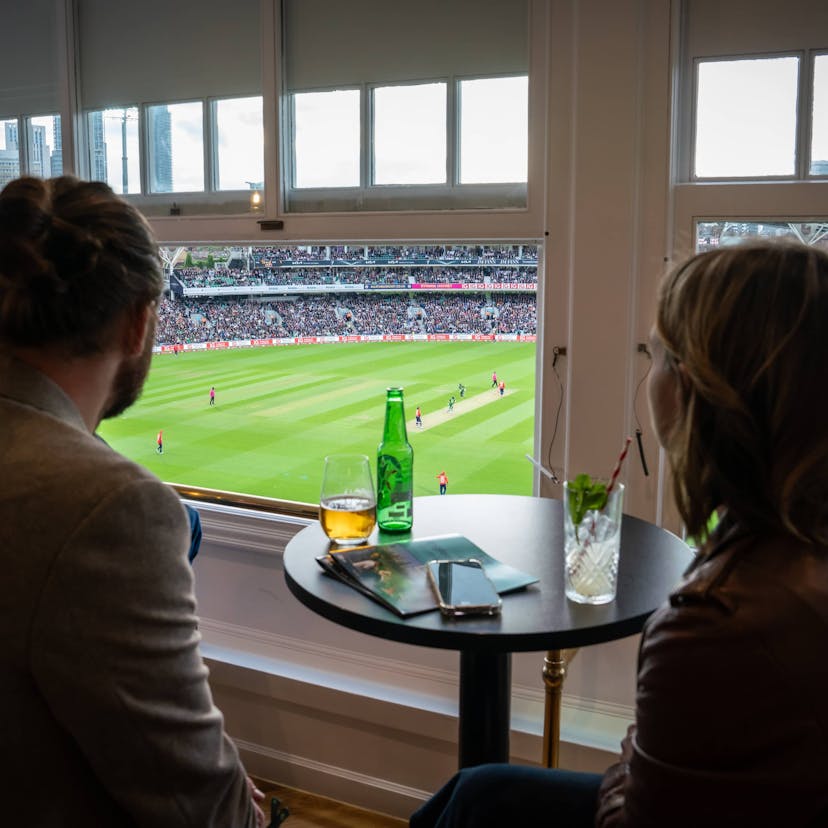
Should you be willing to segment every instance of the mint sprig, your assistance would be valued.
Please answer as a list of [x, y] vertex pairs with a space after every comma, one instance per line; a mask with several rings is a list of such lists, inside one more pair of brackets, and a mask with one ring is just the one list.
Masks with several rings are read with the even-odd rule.
[[592, 480], [588, 474], [578, 474], [574, 480], [567, 482], [567, 492], [569, 511], [575, 526], [579, 525], [588, 511], [592, 510], [599, 511], [606, 505], [608, 497], [607, 486], [604, 482]]

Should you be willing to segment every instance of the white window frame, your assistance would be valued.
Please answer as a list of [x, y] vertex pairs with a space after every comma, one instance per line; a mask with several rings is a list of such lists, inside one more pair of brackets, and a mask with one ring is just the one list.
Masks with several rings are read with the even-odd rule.
[[[673, 172], [672, 258], [675, 263], [695, 253], [695, 226], [697, 221], [825, 221], [828, 177], [810, 175], [810, 144], [813, 92], [814, 61], [816, 56], [828, 53], [828, 48], [813, 48], [805, 28], [795, 28], [790, 48], [776, 50], [759, 48], [752, 50], [749, 43], [743, 51], [708, 54], [703, 45], [698, 48], [698, 54], [685, 54], [681, 48], [672, 54], [673, 86], [673, 139], [674, 155]], [[796, 161], [794, 174], [789, 176], [713, 178], [696, 178], [693, 174], [695, 145], [695, 122], [699, 63], [703, 61], [748, 60], [791, 56], [799, 58], [796, 116]], [[672, 41], [682, 43], [683, 16], [686, 11], [679, 2], [672, 10]]]
[[[261, 95], [239, 95], [227, 97], [212, 97], [207, 99], [205, 103], [205, 171], [206, 193], [245, 193], [249, 199], [250, 191], [245, 189], [219, 189], [219, 176], [220, 172], [218, 151], [219, 137], [218, 104], [226, 101], [262, 98], [262, 106], [264, 110], [264, 100]], [[264, 162], [263, 164], [262, 176], [264, 176]], [[255, 182], [260, 183], [263, 188], [264, 182]]]
[[16, 116], [1, 118], [0, 122], [4, 123], [12, 121], [16, 122], [18, 135], [18, 167], [20, 176], [32, 174], [30, 153], [32, 120], [36, 118], [51, 118], [60, 117], [61, 112], [50, 112], [52, 113], [28, 114], [20, 114]]
[[[368, 211], [377, 210], [387, 211], [471, 209], [524, 209], [528, 199], [528, 182], [461, 184], [459, 180], [459, 156], [460, 82], [526, 76], [520, 73], [502, 73], [489, 75], [438, 77], [404, 82], [359, 84], [327, 89], [296, 90], [285, 94], [285, 111], [287, 115], [284, 131], [284, 212], [292, 214], [310, 212]], [[446, 84], [446, 184], [379, 184], [374, 181], [373, 159], [374, 125], [374, 91], [379, 88], [420, 85], [430, 83]], [[294, 94], [355, 89], [360, 91], [360, 183], [358, 187], [335, 187], [295, 188], [295, 147], [296, 135]]]
[[[141, 194], [130, 194], [125, 197], [150, 216], [177, 215], [176, 209], [196, 213], [200, 211], [204, 213], [220, 212], [245, 214], [251, 211], [250, 190], [218, 190], [216, 103], [221, 101], [255, 97], [250, 94], [227, 97], [119, 104], [107, 109], [123, 109], [138, 108], [139, 149], [141, 170], [140, 177]], [[202, 103], [203, 174], [205, 185], [203, 190], [190, 191], [176, 190], [166, 193], [150, 192], [150, 141], [149, 108], [159, 106], [173, 106], [186, 103]], [[84, 110], [81, 117], [82, 146], [82, 175], [91, 175], [91, 138], [89, 134], [89, 118], [93, 110]]]
[[[683, 61], [677, 61], [676, 68], [679, 76], [678, 131], [676, 177], [678, 184], [693, 183], [705, 183], [796, 181], [818, 180], [828, 178], [828, 174], [818, 175], [810, 173], [811, 161], [811, 139], [813, 116], [814, 70], [816, 57], [828, 54], [828, 49], [790, 49], [781, 51], [769, 51], [697, 57]], [[694, 174], [696, 139], [696, 115], [698, 95], [698, 67], [702, 63], [784, 58], [795, 57], [799, 60], [797, 85], [795, 159], [794, 171], [792, 175], [743, 176], [711, 176], [699, 177]], [[689, 72], [691, 77], [685, 77], [684, 72]]]
[[[688, 158], [688, 180], [696, 182], [747, 181], [755, 180], [768, 181], [784, 181], [801, 179], [808, 166], [806, 160], [809, 148], [804, 142], [804, 132], [810, 133], [810, 120], [806, 106], [812, 95], [806, 90], [807, 79], [811, 74], [806, 70], [807, 56], [802, 50], [781, 52], [732, 55], [698, 58], [693, 59], [692, 78], [692, 91], [690, 103], [690, 132], [687, 149]], [[701, 63], [726, 62], [786, 58], [798, 58], [797, 93], [794, 156], [794, 172], [790, 175], [738, 176], [698, 176], [694, 174], [697, 130], [697, 114], [699, 67]]]
[[809, 80], [808, 87], [809, 95], [807, 119], [807, 130], [804, 136], [804, 146], [807, 157], [807, 161], [805, 171], [805, 177], [809, 180], [828, 180], [828, 170], [822, 174], [810, 173], [810, 167], [814, 160], [811, 156], [812, 128], [814, 119], [813, 112], [815, 77], [815, 66], [817, 57], [825, 57], [828, 61], [828, 48], [824, 49], [818, 49], [810, 51], [810, 59], [808, 63]]

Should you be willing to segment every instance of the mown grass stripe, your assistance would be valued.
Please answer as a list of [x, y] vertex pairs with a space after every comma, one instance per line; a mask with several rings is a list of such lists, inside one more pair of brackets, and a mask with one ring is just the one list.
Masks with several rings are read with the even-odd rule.
[[[450, 394], [459, 401], [453, 417], [431, 430], [409, 434], [415, 449], [415, 494], [437, 494], [436, 473], [444, 468], [450, 477], [449, 493], [478, 492], [531, 493], [532, 468], [522, 456], [531, 449], [533, 433], [535, 349], [534, 343], [355, 343], [192, 353], [156, 356], [143, 398], [121, 417], [103, 424], [100, 432], [111, 445], [170, 481], [311, 502], [318, 498], [323, 456], [334, 451], [358, 451], [374, 458], [382, 427], [386, 386], [404, 386], [407, 418], [413, 420], [416, 404], [422, 405], [424, 417], [446, 408]], [[457, 383], [465, 384], [467, 398], [491, 392], [493, 402], [463, 413]], [[511, 393], [501, 398], [490, 388], [492, 369], [505, 380]], [[165, 454], [155, 454], [155, 435], [160, 427], [165, 431]], [[216, 386], [216, 407], [207, 405], [210, 385]]]

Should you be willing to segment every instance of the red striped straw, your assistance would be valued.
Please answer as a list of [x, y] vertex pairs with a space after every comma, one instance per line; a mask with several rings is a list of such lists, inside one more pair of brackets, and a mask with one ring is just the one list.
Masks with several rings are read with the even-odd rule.
[[629, 447], [632, 441], [631, 437], [627, 435], [624, 445], [611, 476], [610, 481], [607, 487], [607, 495], [611, 492], [615, 484], [620, 473], [621, 467], [627, 455]]

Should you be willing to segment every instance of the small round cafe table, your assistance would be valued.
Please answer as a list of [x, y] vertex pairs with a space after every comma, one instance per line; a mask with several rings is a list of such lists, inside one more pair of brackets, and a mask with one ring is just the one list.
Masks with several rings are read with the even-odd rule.
[[640, 632], [648, 617], [668, 596], [693, 558], [688, 546], [672, 533], [629, 515], [623, 517], [617, 595], [613, 602], [599, 606], [581, 605], [565, 598], [563, 571], [563, 509], [559, 500], [525, 496], [468, 494], [415, 498], [414, 523], [411, 535], [374, 534], [369, 542], [394, 542], [452, 533], [464, 535], [493, 557], [539, 578], [538, 583], [504, 596], [501, 615], [448, 619], [437, 611], [403, 618], [323, 572], [314, 558], [329, 551], [329, 542], [317, 522], [305, 528], [288, 543], [284, 556], [285, 579], [290, 590], [306, 607], [335, 623], [360, 632], [398, 642], [459, 651], [459, 767], [509, 760], [511, 652], [558, 651], [611, 641]]

